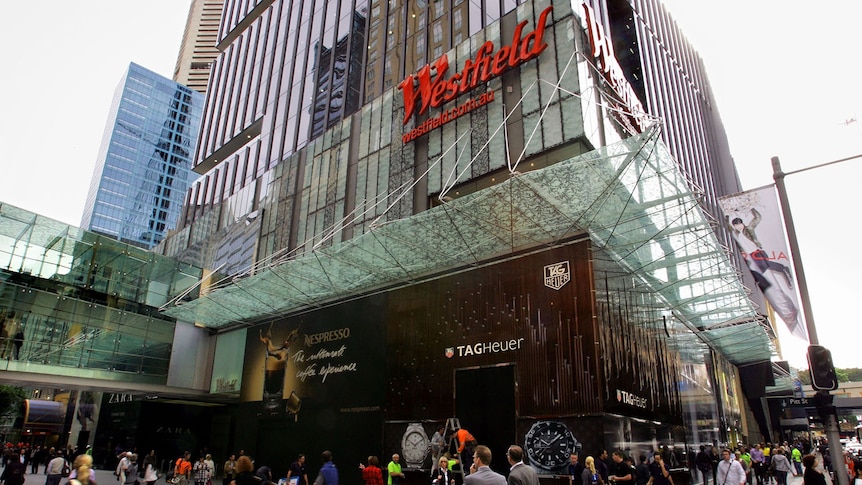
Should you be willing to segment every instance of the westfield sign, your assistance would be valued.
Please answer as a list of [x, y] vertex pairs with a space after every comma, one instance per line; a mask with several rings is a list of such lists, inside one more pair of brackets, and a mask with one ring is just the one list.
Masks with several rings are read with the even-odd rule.
[[[490, 41], [485, 42], [479, 49], [474, 58], [467, 60], [462, 71], [448, 75], [449, 65], [448, 56], [444, 54], [431, 65], [426, 65], [415, 74], [408, 75], [397, 87], [403, 92], [405, 111], [404, 125], [416, 114], [423, 114], [431, 107], [437, 108], [463, 94], [500, 75], [505, 71], [537, 57], [548, 45], [543, 40], [546, 19], [554, 7], [547, 7], [540, 15], [535, 30], [524, 35], [523, 30], [529, 21], [523, 21], [517, 25], [511, 43], [494, 52], [494, 44]], [[407, 141], [460, 116], [493, 99], [493, 91], [444, 113], [438, 117], [430, 120], [406, 135]], [[426, 130], [419, 129], [430, 122]], [[432, 72], [436, 74], [432, 80]]]

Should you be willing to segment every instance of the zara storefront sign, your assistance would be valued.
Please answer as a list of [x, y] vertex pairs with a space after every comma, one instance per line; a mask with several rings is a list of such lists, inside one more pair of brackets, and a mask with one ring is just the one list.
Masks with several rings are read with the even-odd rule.
[[[462, 71], [447, 77], [449, 66], [448, 57], [445, 53], [433, 63], [425, 66], [416, 73], [408, 75], [398, 86], [403, 94], [405, 113], [403, 124], [407, 124], [414, 116], [425, 113], [429, 107], [437, 108], [484, 83], [521, 64], [535, 58], [549, 46], [543, 39], [546, 20], [553, 8], [549, 6], [540, 15], [535, 30], [522, 37], [523, 30], [529, 21], [524, 20], [517, 25], [511, 43], [494, 52], [494, 42], [486, 41], [478, 50], [474, 59], [467, 60]], [[494, 90], [468, 100], [456, 107], [447, 110], [435, 117], [427, 120], [403, 136], [402, 141], [406, 143], [427, 133], [494, 100]], [[432, 70], [436, 75], [432, 80]]]
[[603, 26], [598, 22], [595, 12], [588, 4], [582, 1], [580, 5], [583, 12], [593, 57], [598, 60], [597, 65], [608, 84], [627, 107], [627, 113], [618, 117], [624, 117], [622, 121], [631, 123], [631, 128], [638, 132], [643, 132], [645, 128], [645, 120], [643, 115], [646, 111], [631, 85], [626, 78], [622, 69], [616, 57], [612, 41], [605, 33]]

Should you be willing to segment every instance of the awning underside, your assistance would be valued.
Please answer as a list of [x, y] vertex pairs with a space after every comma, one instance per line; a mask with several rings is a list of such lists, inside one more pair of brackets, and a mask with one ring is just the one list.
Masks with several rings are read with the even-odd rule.
[[602, 270], [623, 273], [637, 281], [684, 332], [673, 332], [678, 349], [701, 353], [710, 344], [734, 363], [769, 360], [774, 350], [767, 327], [757, 315], [745, 289], [675, 161], [654, 130], [539, 170], [514, 175], [499, 184], [407, 218], [378, 225], [360, 236], [254, 270], [251, 275], [229, 279], [194, 301], [177, 301], [162, 311], [175, 318], [217, 328], [291, 314], [375, 291], [413, 284], [445, 273], [482, 264], [521, 251], [558, 245], [585, 231], [593, 241], [597, 278]]

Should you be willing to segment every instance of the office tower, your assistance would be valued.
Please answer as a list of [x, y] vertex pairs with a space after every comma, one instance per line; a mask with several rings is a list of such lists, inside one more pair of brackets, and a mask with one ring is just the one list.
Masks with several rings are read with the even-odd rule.
[[81, 221], [82, 228], [145, 248], [150, 248], [161, 242], [168, 230], [174, 228], [192, 175], [190, 168], [200, 124], [203, 95], [184, 86], [135, 64], [131, 63], [116, 89]]
[[178, 56], [173, 78], [177, 82], [202, 93], [206, 93], [211, 67], [219, 52], [217, 47], [219, 23], [220, 23], [224, 0], [192, 0]]

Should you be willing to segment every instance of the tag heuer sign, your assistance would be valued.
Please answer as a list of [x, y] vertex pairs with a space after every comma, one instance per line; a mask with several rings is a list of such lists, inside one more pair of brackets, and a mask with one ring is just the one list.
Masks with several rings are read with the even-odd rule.
[[544, 267], [544, 283], [547, 287], [558, 290], [571, 280], [569, 261], [564, 261], [548, 265]]

